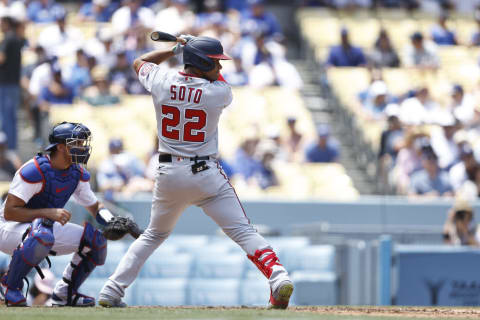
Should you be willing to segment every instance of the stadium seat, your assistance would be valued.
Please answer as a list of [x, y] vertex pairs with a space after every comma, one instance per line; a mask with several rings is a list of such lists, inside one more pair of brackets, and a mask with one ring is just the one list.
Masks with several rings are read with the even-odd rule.
[[239, 288], [241, 280], [237, 279], [193, 279], [189, 281], [188, 296], [188, 303], [191, 305], [226, 306], [233, 306], [239, 304]]
[[267, 306], [268, 304], [270, 289], [267, 279], [259, 272], [257, 271], [258, 277], [251, 277], [241, 280], [240, 285], [240, 302], [242, 305], [253, 306]]
[[140, 277], [145, 278], [184, 278], [189, 277], [191, 273], [192, 265], [193, 258], [191, 254], [185, 253], [179, 253], [171, 255], [167, 255], [160, 252], [154, 252], [147, 260], [142, 268], [140, 272]]
[[61, 278], [66, 267], [71, 261], [73, 254], [68, 254], [70, 255], [55, 256], [51, 256], [49, 257], [51, 261], [52, 265], [51, 270], [53, 274], [54, 274], [56, 278]]
[[335, 305], [339, 303], [339, 285], [337, 276], [332, 272], [322, 272], [300, 271], [296, 271], [291, 274], [291, 278], [295, 286], [292, 299], [292, 304], [297, 305]]
[[170, 306], [187, 305], [187, 286], [188, 282], [186, 278], [181, 278], [159, 279], [151, 278], [149, 279], [138, 279], [135, 285], [136, 305], [155, 306], [153, 305], [166, 306]]
[[241, 254], [212, 254], [208, 255], [197, 256], [194, 263], [193, 276], [195, 278], [239, 278], [243, 276], [245, 263], [247, 262], [246, 256]]
[[297, 249], [287, 249], [283, 251], [282, 256], [284, 266], [291, 272], [300, 270], [309, 271], [335, 271], [335, 247], [331, 245], [313, 245]]
[[[79, 290], [83, 294], [93, 297], [98, 300], [98, 295], [103, 286], [108, 279], [109, 278], [88, 278], [82, 285]], [[131, 305], [136, 304], [134, 300], [136, 295], [136, 283], [134, 282], [130, 287], [126, 289], [125, 293], [125, 297], [122, 299], [127, 305]]]

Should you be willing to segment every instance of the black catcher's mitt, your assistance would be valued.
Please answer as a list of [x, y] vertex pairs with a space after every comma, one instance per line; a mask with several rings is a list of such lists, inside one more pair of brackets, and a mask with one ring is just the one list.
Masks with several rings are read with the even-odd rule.
[[129, 218], [125, 217], [118, 216], [114, 216], [107, 224], [103, 230], [103, 234], [107, 240], [118, 240], [122, 238], [125, 234], [129, 233], [133, 238], [138, 238], [143, 232], [134, 221]]

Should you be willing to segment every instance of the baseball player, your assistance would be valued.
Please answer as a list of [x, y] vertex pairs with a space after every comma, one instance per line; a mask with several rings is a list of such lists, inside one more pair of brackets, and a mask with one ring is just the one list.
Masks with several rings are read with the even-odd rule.
[[79, 123], [62, 122], [54, 127], [49, 137], [50, 144], [45, 150], [50, 153], [46, 155], [39, 154], [22, 166], [16, 173], [11, 183], [7, 198], [0, 208], [0, 250], [13, 256], [6, 274], [1, 278], [0, 293], [8, 306], [26, 306], [26, 299], [22, 292], [24, 279], [34, 266], [43, 279], [43, 274], [38, 266], [41, 261], [45, 259], [49, 262], [48, 255], [64, 255], [74, 253], [71, 263], [67, 265], [63, 275], [63, 279], [57, 282], [52, 295], [52, 306], [78, 306], [83, 307], [95, 305], [95, 299], [79, 293], [79, 288], [96, 266], [104, 264], [107, 252], [107, 242], [104, 234], [87, 222], [82, 226], [70, 223], [71, 214], [63, 208], [71, 196], [91, 213], [101, 225], [107, 225], [116, 220], [110, 211], [99, 202], [89, 185], [90, 173], [81, 166], [87, 164], [91, 150], [90, 146], [91, 132], [87, 127]]
[[[159, 165], [156, 174], [150, 222], [146, 231], [132, 244], [115, 271], [101, 290], [99, 297], [99, 305], [106, 307], [123, 307], [127, 305], [121, 301], [125, 290], [135, 279], [146, 260], [153, 252], [170, 234], [183, 210], [192, 204], [198, 206], [220, 226], [226, 234], [244, 250], [249, 258], [267, 278], [271, 287], [270, 302], [271, 307], [286, 309], [294, 287], [286, 270], [279, 262], [276, 254], [263, 237], [259, 235], [250, 223], [234, 190], [216, 158], [218, 150], [218, 122], [222, 110], [232, 102], [232, 90], [220, 74], [221, 67], [220, 60], [231, 59], [223, 53], [223, 47], [218, 40], [207, 37], [182, 36], [177, 39], [178, 43], [170, 50], [157, 50], [143, 55], [134, 61], [133, 66], [138, 75], [139, 81], [152, 95], [156, 114], [159, 144]], [[185, 65], [183, 73], [173, 70], [166, 71], [157, 65], [182, 52]]]

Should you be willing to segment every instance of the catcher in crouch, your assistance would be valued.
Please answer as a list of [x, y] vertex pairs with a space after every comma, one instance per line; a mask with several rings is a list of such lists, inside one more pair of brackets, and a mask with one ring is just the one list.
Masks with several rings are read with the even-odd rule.
[[[34, 266], [42, 277], [38, 264], [44, 259], [48, 259], [48, 255], [64, 255], [74, 253], [71, 262], [65, 268], [62, 279], [56, 284], [52, 296], [52, 306], [95, 306], [95, 299], [78, 293], [79, 288], [96, 266], [104, 264], [107, 253], [107, 239], [116, 240], [128, 233], [137, 238], [141, 232], [134, 222], [126, 218], [115, 216], [98, 201], [89, 184], [90, 174], [81, 166], [87, 164], [91, 150], [90, 144], [91, 132], [87, 127], [79, 123], [63, 122], [54, 126], [49, 137], [50, 145], [44, 150], [50, 153], [46, 155], [39, 154], [22, 166], [16, 173], [11, 183], [7, 198], [0, 208], [0, 250], [13, 256], [7, 273], [0, 281], [0, 294], [8, 306], [26, 306], [26, 301], [22, 291], [24, 279]], [[63, 208], [71, 196], [91, 213], [101, 225], [106, 226], [103, 233], [87, 222], [82, 226], [70, 223], [71, 214]]]

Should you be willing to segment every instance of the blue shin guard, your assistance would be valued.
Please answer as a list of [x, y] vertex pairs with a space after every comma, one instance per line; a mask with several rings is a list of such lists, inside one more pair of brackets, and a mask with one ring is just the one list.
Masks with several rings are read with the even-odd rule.
[[5, 303], [9, 306], [22, 306], [26, 305], [26, 301], [21, 291], [23, 287], [23, 280], [33, 267], [37, 266], [41, 261], [47, 257], [55, 241], [51, 224], [46, 223], [42, 223], [42, 219], [35, 219], [26, 238], [23, 242], [14, 252], [6, 277], [2, 280], [2, 284], [5, 288]]
[[[69, 278], [64, 276], [63, 281], [68, 284], [68, 290], [66, 304], [64, 305], [72, 306], [89, 305], [88, 300], [92, 299], [93, 305], [96, 303], [93, 298], [87, 297], [78, 293], [78, 289], [91, 273], [97, 265], [104, 265], [107, 253], [107, 241], [101, 232], [97, 230], [89, 223], [85, 223], [84, 233], [81, 240], [78, 254], [81, 258], [80, 262], [76, 265], [71, 263], [72, 270]], [[86, 253], [84, 253], [84, 248], [89, 248], [90, 250]]]

